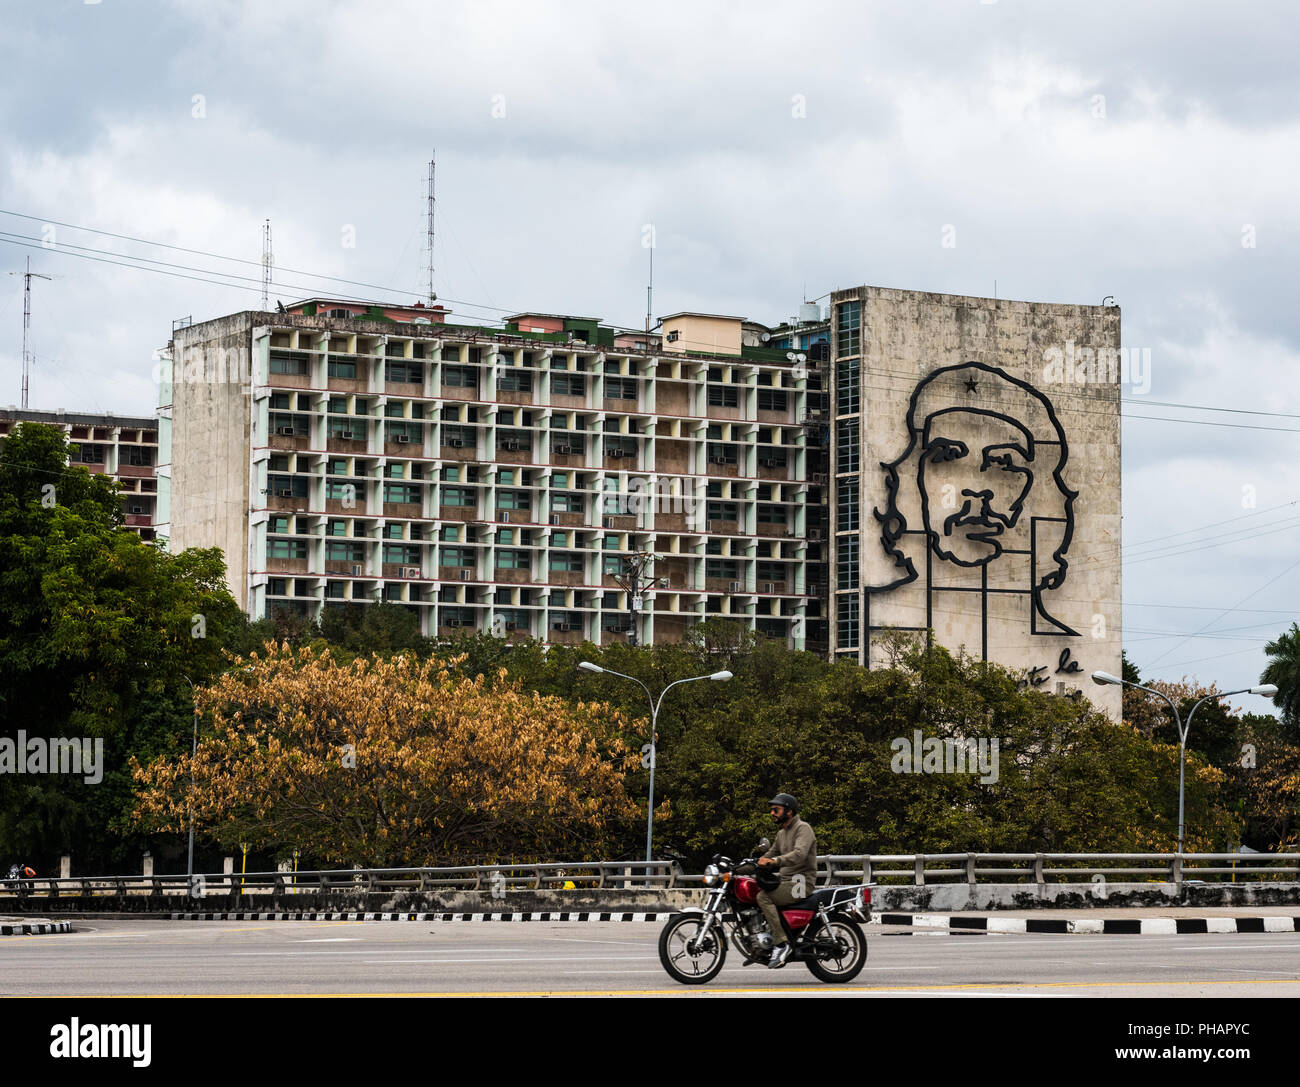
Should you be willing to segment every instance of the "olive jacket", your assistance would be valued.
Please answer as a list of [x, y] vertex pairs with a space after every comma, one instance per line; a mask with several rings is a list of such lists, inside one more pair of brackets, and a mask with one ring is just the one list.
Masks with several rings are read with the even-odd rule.
[[797, 815], [793, 815], [787, 824], [777, 832], [775, 841], [764, 855], [778, 861], [780, 878], [784, 881], [792, 881], [797, 874], [804, 877], [805, 897], [815, 891], [817, 858], [815, 834], [811, 826], [800, 819]]

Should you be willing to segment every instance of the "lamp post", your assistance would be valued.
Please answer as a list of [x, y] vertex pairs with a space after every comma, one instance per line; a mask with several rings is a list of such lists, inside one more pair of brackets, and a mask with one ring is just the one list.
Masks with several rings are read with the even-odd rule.
[[1185, 823], [1184, 818], [1184, 786], [1186, 741], [1196, 710], [1206, 701], [1215, 700], [1234, 694], [1247, 693], [1271, 697], [1277, 693], [1277, 687], [1271, 684], [1261, 685], [1203, 696], [1193, 706], [1184, 725], [1182, 721], [1177, 706], [1168, 696], [1153, 688], [1126, 680], [1108, 673], [1099, 671], [1092, 673], [1091, 679], [1099, 685], [1126, 685], [1157, 695], [1166, 701], [1172, 710], [1178, 731], [1180, 743], [1179, 805], [1177, 853], [1181, 856], [1183, 852]]
[[652, 860], [652, 839], [653, 817], [654, 775], [656, 764], [656, 753], [657, 716], [664, 697], [673, 687], [685, 683], [703, 680], [724, 681], [732, 679], [734, 674], [725, 670], [702, 676], [692, 677], [675, 681], [667, 685], [656, 700], [645, 683], [633, 677], [584, 661], [579, 664], [578, 668], [583, 671], [613, 675], [630, 680], [641, 686], [647, 695], [651, 711], [651, 728], [649, 760], [650, 775], [646, 843], [646, 862], [648, 867]]

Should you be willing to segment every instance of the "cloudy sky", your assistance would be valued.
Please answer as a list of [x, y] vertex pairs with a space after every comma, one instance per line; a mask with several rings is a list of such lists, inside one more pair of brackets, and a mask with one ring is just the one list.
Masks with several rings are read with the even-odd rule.
[[[32, 268], [55, 278], [34, 283], [32, 407], [150, 414], [156, 401], [151, 356], [179, 317], [208, 318], [257, 305], [263, 220], [273, 223], [277, 296], [287, 301], [317, 293], [415, 300], [425, 289], [425, 164], [437, 150], [436, 290], [462, 319], [490, 320], [526, 308], [589, 315], [634, 328], [645, 320], [646, 226], [655, 228], [655, 313], [695, 308], [774, 323], [834, 288], [862, 283], [978, 295], [1060, 302], [1121, 304], [1125, 346], [1151, 349], [1150, 383], [1124, 389], [1125, 647], [1150, 678], [1193, 675], [1226, 688], [1257, 683], [1265, 643], [1296, 618], [1300, 575], [1300, 308], [1293, 304], [1300, 216], [1294, 195], [1300, 166], [1300, 30], [1293, 4], [932, 0], [833, 4], [380, 2], [192, 0], [4, 0], [0, 5], [0, 271]], [[22, 278], [5, 275], [0, 292], [0, 404], [20, 400]]]

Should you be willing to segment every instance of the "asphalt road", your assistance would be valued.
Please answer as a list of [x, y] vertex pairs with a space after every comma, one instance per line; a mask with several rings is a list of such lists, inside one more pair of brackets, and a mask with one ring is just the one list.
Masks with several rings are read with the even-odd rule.
[[1210, 997], [1300, 997], [1300, 934], [1261, 934], [1154, 936], [905, 934], [868, 926], [869, 958], [865, 971], [849, 986], [821, 984], [799, 963], [778, 971], [740, 966], [735, 954], [715, 981], [703, 987], [675, 985], [661, 969], [657, 955], [658, 923], [178, 922], [174, 921], [77, 921], [71, 934], [0, 937], [0, 996], [179, 995], [567, 995], [632, 996], [787, 995], [909, 998]]

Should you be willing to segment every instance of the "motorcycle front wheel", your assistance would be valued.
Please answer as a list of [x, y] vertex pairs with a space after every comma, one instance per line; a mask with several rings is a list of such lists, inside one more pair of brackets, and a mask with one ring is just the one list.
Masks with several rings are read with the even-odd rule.
[[703, 984], [717, 976], [724, 964], [726, 955], [725, 935], [722, 931], [720, 922], [715, 921], [709, 934], [700, 942], [699, 937], [705, 925], [705, 916], [697, 914], [680, 914], [671, 919], [662, 931], [659, 940], [659, 957], [666, 972], [675, 980], [683, 984]]
[[858, 923], [843, 917], [835, 917], [825, 924], [815, 937], [815, 946], [833, 944], [836, 952], [828, 954], [826, 958], [810, 959], [805, 962], [809, 971], [821, 981], [829, 983], [846, 983], [854, 979], [865, 966], [867, 955], [866, 939]]

